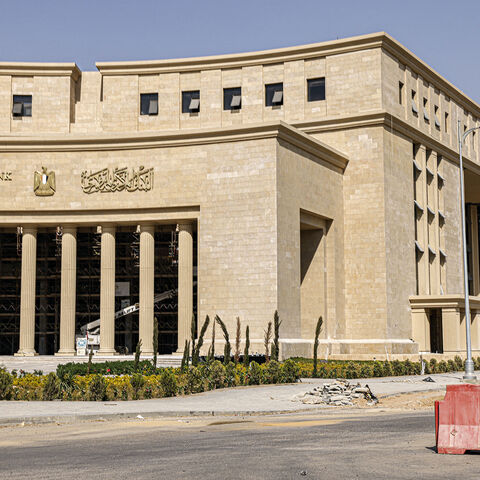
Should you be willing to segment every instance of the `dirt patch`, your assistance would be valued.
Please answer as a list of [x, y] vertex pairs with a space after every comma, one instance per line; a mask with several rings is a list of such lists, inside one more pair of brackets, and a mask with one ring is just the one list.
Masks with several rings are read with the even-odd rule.
[[379, 397], [379, 402], [377, 405], [378, 408], [388, 408], [406, 410], [422, 410], [433, 409], [435, 401], [443, 400], [445, 396], [445, 392], [433, 391], [428, 392], [412, 393], [401, 394], [384, 397]]

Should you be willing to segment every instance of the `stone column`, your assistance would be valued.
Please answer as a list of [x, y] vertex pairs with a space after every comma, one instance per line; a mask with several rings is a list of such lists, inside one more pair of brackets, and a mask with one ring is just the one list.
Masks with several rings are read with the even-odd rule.
[[153, 355], [153, 331], [154, 309], [154, 236], [155, 225], [141, 225], [140, 236], [140, 267], [139, 290], [139, 337], [142, 342], [141, 352], [146, 355]]
[[76, 227], [72, 226], [63, 226], [61, 260], [61, 294], [60, 317], [60, 348], [56, 355], [63, 356], [75, 355], [75, 328], [76, 306], [76, 270], [77, 248]]
[[416, 308], [412, 310], [412, 339], [419, 344], [419, 353], [426, 352], [430, 352], [430, 324], [427, 310], [424, 308]]
[[471, 211], [471, 237], [472, 259], [472, 267], [473, 287], [473, 291], [469, 293], [476, 296], [480, 294], [480, 264], [479, 245], [478, 218], [478, 210], [477, 205], [473, 205], [470, 207]]
[[115, 227], [110, 225], [102, 225], [101, 242], [101, 265], [100, 298], [100, 348], [97, 355], [115, 355], [114, 345], [115, 339], [115, 321], [114, 317], [115, 309]]
[[21, 277], [21, 294], [20, 317], [20, 334], [19, 349], [16, 355], [21, 356], [31, 356], [36, 355], [35, 348], [35, 296], [36, 274], [37, 229], [34, 227], [23, 227], [22, 244]]
[[460, 344], [461, 334], [460, 330], [461, 326], [461, 314], [459, 308], [444, 308], [442, 311], [443, 344], [443, 349], [444, 353], [456, 353], [461, 351], [461, 342]]
[[192, 225], [191, 223], [178, 224], [178, 306], [178, 354], [184, 351], [185, 340], [190, 339], [190, 329], [193, 312], [193, 248]]

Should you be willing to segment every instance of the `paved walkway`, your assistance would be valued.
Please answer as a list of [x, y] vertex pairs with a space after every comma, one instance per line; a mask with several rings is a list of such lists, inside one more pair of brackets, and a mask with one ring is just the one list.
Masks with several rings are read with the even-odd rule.
[[[285, 412], [325, 410], [336, 407], [303, 404], [291, 400], [294, 395], [305, 392], [316, 386], [332, 380], [312, 379], [304, 379], [301, 383], [284, 385], [271, 385], [244, 387], [217, 390], [189, 396], [124, 402], [120, 401], [110, 402], [14, 401], [0, 401], [0, 425], [25, 423], [66, 422], [93, 419], [104, 419], [114, 416], [129, 418], [135, 418], [138, 414], [145, 418], [157, 416], [227, 415], [268, 414]], [[461, 383], [462, 373], [450, 374], [430, 375], [436, 382], [426, 382], [422, 380], [427, 376], [393, 377], [358, 380], [363, 384], [369, 384], [373, 392], [379, 396], [435, 390], [444, 390], [447, 384]]]

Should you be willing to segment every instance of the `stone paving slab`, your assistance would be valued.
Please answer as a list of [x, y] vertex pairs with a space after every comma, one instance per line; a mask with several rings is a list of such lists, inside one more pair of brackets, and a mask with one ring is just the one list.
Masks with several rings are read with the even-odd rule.
[[[56, 421], [63, 422], [72, 422], [93, 419], [105, 419], [113, 416], [132, 418], [141, 415], [146, 418], [156, 416], [230, 415], [267, 414], [302, 411], [327, 410], [335, 407], [308, 405], [292, 401], [293, 396], [333, 380], [327, 379], [304, 379], [301, 383], [284, 385], [267, 385], [221, 389], [188, 396], [145, 400], [105, 402], [19, 401], [0, 401], [0, 424], [39, 423]], [[462, 374], [450, 374], [430, 375], [436, 382], [426, 382], [422, 380], [427, 376], [396, 377], [364, 379], [357, 380], [362, 384], [368, 384], [376, 396], [387, 396], [405, 393], [444, 390], [447, 384], [461, 383]]]

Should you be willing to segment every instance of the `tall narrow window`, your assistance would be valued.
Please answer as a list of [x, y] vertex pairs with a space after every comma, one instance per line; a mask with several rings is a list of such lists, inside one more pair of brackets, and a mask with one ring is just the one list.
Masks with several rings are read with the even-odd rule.
[[444, 117], [444, 130], [447, 134], [449, 130], [449, 116], [448, 112], [445, 112]]
[[418, 115], [418, 109], [416, 101], [416, 93], [413, 89], [411, 92], [411, 106], [413, 114], [416, 116]]
[[436, 104], [434, 107], [434, 117], [435, 127], [438, 129], [440, 129], [440, 121], [438, 115], [438, 110], [439, 108]]
[[398, 99], [399, 104], [403, 105], [403, 94], [404, 84], [401, 82], [399, 82]]
[[325, 100], [326, 96], [325, 89], [325, 79], [323, 76], [322, 78], [310, 79], [307, 80], [307, 98], [308, 102], [318, 101]]
[[428, 109], [428, 102], [427, 98], [423, 98], [423, 113], [424, 119], [428, 124], [430, 120]]

